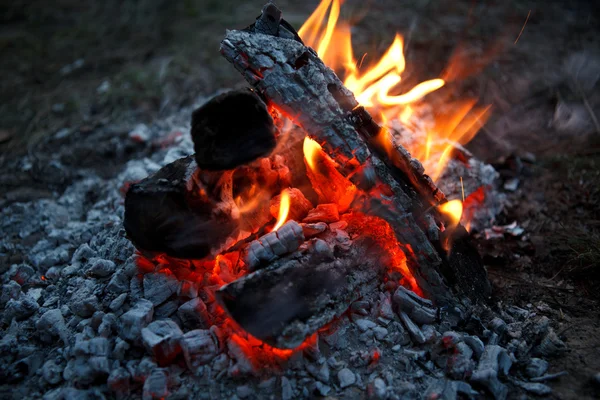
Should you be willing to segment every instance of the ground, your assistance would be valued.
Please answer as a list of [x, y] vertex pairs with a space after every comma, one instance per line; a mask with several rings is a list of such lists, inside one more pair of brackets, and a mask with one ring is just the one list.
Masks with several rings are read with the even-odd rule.
[[[545, 303], [561, 312], [553, 316], [572, 351], [552, 364], [552, 371], [568, 370], [569, 375], [552, 384], [556, 398], [594, 397], [593, 374], [600, 372], [600, 306], [600, 124], [600, 40], [598, 11], [585, 1], [514, 1], [496, 2], [415, 0], [401, 3], [389, 0], [373, 2], [346, 1], [343, 13], [358, 22], [353, 32], [357, 54], [367, 53], [365, 63], [388, 46], [397, 30], [406, 36], [407, 83], [443, 75], [450, 78], [449, 90], [453, 97], [476, 96], [482, 104], [492, 104], [492, 118], [468, 147], [479, 157], [498, 166], [504, 178], [519, 177], [520, 187], [509, 195], [509, 205], [498, 221], [499, 225], [515, 221], [527, 230], [525, 239], [478, 240], [495, 289], [495, 301], [527, 306]], [[261, 1], [191, 0], [84, 1], [62, 0], [52, 2], [19, 0], [0, 5], [0, 56], [3, 61], [0, 67], [0, 178], [1, 204], [47, 196], [64, 188], [70, 177], [52, 175], [52, 166], [44, 164], [45, 152], [53, 150], [47, 139], [59, 132], [75, 132], [79, 140], [91, 139], [96, 130], [117, 126], [116, 139], [139, 121], [150, 122], [221, 88], [243, 86], [242, 78], [218, 55], [218, 46], [225, 29], [244, 27], [259, 12]], [[108, 175], [134, 153], [112, 154], [110, 147], [94, 151], [80, 144], [67, 164], [76, 172], [77, 167], [90, 166]], [[278, 1], [289, 22], [298, 28], [318, 3], [313, 0], [306, 2]], [[15, 160], [27, 152], [39, 161], [26, 173]]]

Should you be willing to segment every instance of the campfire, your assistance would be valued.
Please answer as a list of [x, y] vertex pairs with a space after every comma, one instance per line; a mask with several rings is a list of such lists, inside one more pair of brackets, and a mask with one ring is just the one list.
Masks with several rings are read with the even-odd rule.
[[[333, 396], [380, 399], [508, 397], [509, 389], [547, 395], [550, 389], [543, 382], [561, 375], [547, 374], [549, 357], [564, 352], [565, 345], [535, 305], [525, 309], [493, 300], [486, 270], [469, 233], [487, 232], [502, 203], [494, 168], [478, 160], [463, 147], [485, 122], [491, 110], [474, 99], [448, 99], [456, 66], [409, 85], [403, 38], [398, 34], [380, 57], [353, 52], [350, 25], [340, 17], [341, 0], [324, 0], [298, 31], [286, 21], [275, 4], [269, 3], [250, 27], [226, 32], [220, 47], [223, 65], [238, 70], [248, 87], [225, 91], [150, 126], [139, 125], [123, 138], [143, 148], [143, 157], [130, 160], [119, 175], [109, 179], [85, 169], [60, 197], [11, 206], [2, 223], [21, 239], [17, 245], [1, 240], [2, 248], [27, 253], [28, 262], [3, 268], [2, 315], [3, 380], [22, 381], [30, 397], [61, 398], [140, 395], [144, 398], [309, 398]], [[516, 223], [490, 232], [496, 235], [524, 233]], [[110, 130], [104, 140], [120, 146]]]
[[[460, 105], [454, 114], [429, 118], [425, 96], [445, 85], [444, 79], [429, 79], [400, 94], [396, 88], [405, 68], [402, 37], [398, 35], [386, 53], [373, 65], [359, 67], [352, 50], [349, 25], [338, 22], [340, 2], [324, 0], [298, 32], [287, 23], [273, 4], [266, 5], [255, 23], [243, 31], [229, 31], [221, 44], [221, 53], [246, 79], [251, 87], [218, 95], [193, 113], [191, 131], [196, 154], [171, 163], [156, 174], [131, 187], [126, 197], [125, 228], [144, 257], [139, 259], [141, 268], [173, 277], [199, 290], [204, 307], [194, 319], [202, 328], [214, 327], [253, 359], [281, 359], [314, 343], [319, 332], [330, 331], [351, 306], [379, 288], [408, 308], [400, 315], [405, 324], [418, 332], [417, 324], [430, 323], [439, 318], [439, 308], [458, 308], [466, 300], [474, 303], [485, 302], [491, 292], [484, 267], [461, 222], [463, 210], [462, 200], [448, 200], [435, 183], [454, 151], [473, 137], [489, 110], [474, 108], [474, 101]], [[426, 139], [404, 147], [400, 144], [401, 132], [426, 132]]]

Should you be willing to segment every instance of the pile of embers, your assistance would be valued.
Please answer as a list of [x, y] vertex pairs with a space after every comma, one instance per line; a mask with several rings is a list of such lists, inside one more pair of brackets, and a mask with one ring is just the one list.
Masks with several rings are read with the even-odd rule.
[[[436, 208], [447, 200], [399, 144], [382, 150], [373, 139], [382, 132], [329, 69], [321, 69], [318, 58], [298, 40], [269, 5], [248, 31], [229, 31], [222, 51], [253, 85], [254, 91], [236, 91], [217, 96], [193, 113], [191, 130], [195, 155], [189, 137], [181, 134], [168, 149], [158, 151], [149, 159], [130, 162], [120, 176], [107, 182], [87, 171], [59, 198], [12, 205], [2, 211], [2, 226], [14, 233], [2, 242], [3, 253], [17, 250], [28, 254], [28, 263], [3, 268], [1, 357], [3, 390], [19, 397], [94, 398], [143, 394], [143, 398], [309, 398], [332, 395], [347, 398], [506, 398], [510, 388], [542, 395], [552, 392], [543, 382], [560, 375], [548, 373], [547, 359], [566, 350], [547, 318], [536, 315], [537, 310], [489, 304], [489, 287], [482, 264], [459, 223]], [[170, 119], [150, 129], [142, 126], [131, 132], [130, 139], [154, 148], [174, 128]], [[317, 97], [309, 106], [302, 93]], [[290, 113], [297, 106], [306, 113]], [[253, 70], [260, 63], [271, 67]], [[124, 206], [120, 193], [127, 192]]]

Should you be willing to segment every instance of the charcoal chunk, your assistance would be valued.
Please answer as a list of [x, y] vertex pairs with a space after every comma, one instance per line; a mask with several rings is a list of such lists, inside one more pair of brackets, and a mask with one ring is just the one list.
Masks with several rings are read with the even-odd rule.
[[143, 400], [147, 400], [160, 399], [166, 398], [168, 394], [168, 379], [166, 373], [161, 369], [155, 369], [145, 381], [143, 387], [143, 394], [142, 396]]
[[192, 155], [175, 161], [144, 180], [130, 186], [125, 199], [125, 212], [123, 224], [129, 239], [140, 249], [152, 252], [166, 253], [172, 257], [198, 259], [210, 254], [211, 249], [219, 247], [237, 227], [237, 222], [229, 215], [215, 214], [212, 200], [203, 198], [198, 187], [194, 186], [192, 178], [198, 168]]
[[201, 299], [196, 297], [180, 306], [177, 312], [178, 317], [182, 322], [184, 328], [192, 329], [203, 328], [208, 328], [209, 317], [206, 305], [204, 303]]
[[102, 259], [98, 258], [92, 258], [89, 262], [90, 264], [86, 271], [87, 274], [94, 277], [105, 277], [111, 274], [115, 271], [116, 267], [115, 263], [109, 260]]
[[182, 338], [181, 343], [186, 363], [189, 369], [194, 372], [197, 368], [210, 362], [218, 353], [218, 347], [214, 337], [209, 330], [202, 330], [198, 329], [187, 332]]
[[42, 375], [45, 380], [49, 383], [53, 385], [59, 383], [62, 379], [62, 374], [63, 368], [59, 365], [57, 365], [53, 360], [49, 360], [44, 363], [42, 370]]
[[431, 324], [436, 320], [437, 310], [430, 300], [422, 298], [411, 291], [400, 285], [394, 294], [393, 301], [399, 311], [404, 312], [415, 322], [418, 324]]
[[19, 300], [11, 299], [7, 302], [6, 307], [4, 311], [4, 319], [6, 323], [10, 323], [13, 318], [19, 321], [25, 319], [30, 316], [34, 314], [39, 308], [38, 304], [29, 294], [20, 293]]
[[63, 316], [59, 309], [54, 309], [46, 312], [36, 321], [36, 328], [43, 341], [50, 341], [54, 337], [58, 336], [62, 339], [64, 343], [68, 343], [67, 329], [65, 323]]
[[97, 296], [93, 294], [96, 286], [91, 280], [85, 280], [75, 291], [72, 296], [69, 304], [69, 308], [72, 313], [80, 317], [86, 318], [94, 314], [99, 308], [99, 302]]
[[130, 391], [130, 382], [131, 378], [130, 374], [127, 369], [120, 367], [122, 368], [117, 368], [111, 371], [107, 381], [108, 387], [114, 392], [120, 396], [117, 397], [125, 397], [129, 395]]
[[154, 306], [161, 304], [165, 301], [172, 295], [178, 291], [179, 283], [174, 275], [160, 272], [155, 273], [149, 273], [145, 274], [143, 280], [144, 296], [147, 300], [151, 301]]
[[348, 368], [344, 368], [338, 372], [338, 378], [340, 386], [342, 389], [352, 385], [356, 382], [356, 377], [354, 373], [349, 369]]
[[149, 300], [142, 299], [137, 302], [135, 306], [120, 317], [121, 325], [120, 336], [127, 340], [135, 340], [140, 337], [142, 329], [151, 322], [153, 314], [153, 305]]
[[267, 156], [274, 148], [276, 143], [275, 138], [276, 128], [264, 102], [252, 90], [244, 89], [231, 91], [217, 96], [193, 112], [192, 116], [191, 133], [196, 153], [195, 158], [199, 167], [208, 170], [228, 170], [252, 161], [260, 157]]
[[165, 320], [158, 320], [151, 323], [141, 331], [143, 342], [147, 350], [154, 356], [157, 361], [159, 366], [167, 366], [181, 351], [181, 346], [180, 342], [182, 338], [183, 333], [177, 324], [171, 320], [167, 319]]

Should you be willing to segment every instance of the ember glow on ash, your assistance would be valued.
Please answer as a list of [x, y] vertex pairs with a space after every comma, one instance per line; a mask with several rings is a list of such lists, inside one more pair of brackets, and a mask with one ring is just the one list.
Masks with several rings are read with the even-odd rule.
[[273, 231], [278, 230], [286, 221], [288, 217], [290, 208], [290, 196], [288, 190], [284, 189], [281, 194], [281, 198], [279, 211], [277, 221], [274, 227], [273, 226]]
[[446, 85], [446, 80], [439, 78], [426, 80], [403, 92], [397, 88], [402, 81], [402, 75], [406, 67], [403, 36], [396, 34], [393, 42], [379, 60], [367, 67], [363, 67], [363, 59], [359, 63], [354, 56], [351, 37], [351, 24], [340, 19], [341, 0], [322, 0], [317, 8], [300, 29], [299, 33], [305, 44], [317, 50], [319, 57], [331, 68], [344, 77], [344, 85], [353, 92], [358, 102], [376, 116], [380, 116], [380, 123], [386, 125], [395, 120], [399, 121], [410, 131], [417, 125], [428, 132], [426, 141], [409, 146], [408, 150], [423, 163], [426, 171], [435, 182], [439, 178], [452, 154], [455, 144], [463, 145], [469, 142], [489, 117], [489, 107], [477, 108], [474, 101], [465, 101], [454, 104], [446, 110], [440, 111], [436, 110], [434, 117], [429, 122], [420, 118], [418, 111], [426, 105], [423, 101], [426, 96]]

